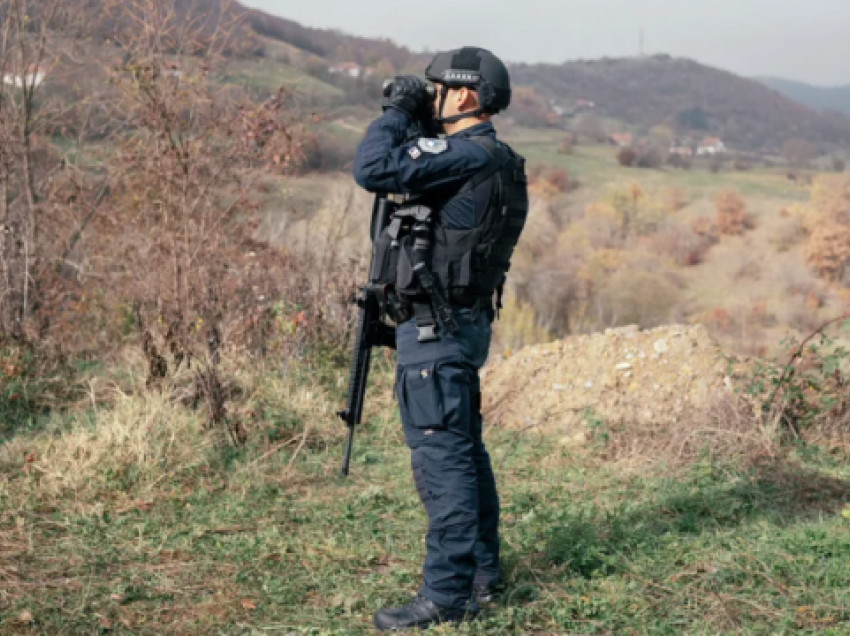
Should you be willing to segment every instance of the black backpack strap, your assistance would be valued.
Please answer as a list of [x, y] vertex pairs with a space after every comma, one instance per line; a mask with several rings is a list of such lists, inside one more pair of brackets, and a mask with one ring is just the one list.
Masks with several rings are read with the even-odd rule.
[[436, 332], [437, 322], [431, 307], [430, 302], [426, 301], [425, 302], [413, 301], [411, 304], [414, 318], [418, 333], [418, 341], [422, 343], [440, 340]]
[[511, 160], [511, 155], [500, 148], [494, 137], [490, 136], [469, 137], [470, 141], [485, 150], [490, 158], [489, 163], [471, 178], [463, 187], [460, 191], [473, 190], [499, 172]]

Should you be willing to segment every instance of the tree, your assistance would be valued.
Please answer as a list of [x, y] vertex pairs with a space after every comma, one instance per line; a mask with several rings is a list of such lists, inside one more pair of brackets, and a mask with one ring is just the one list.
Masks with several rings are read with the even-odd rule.
[[622, 147], [618, 152], [617, 156], [617, 160], [620, 165], [624, 167], [633, 167], [637, 159], [637, 153], [630, 147]]
[[[0, 0], [0, 71], [13, 79], [0, 83], [0, 236], [0, 338], [31, 339], [46, 326], [44, 316], [35, 316], [36, 308], [42, 305], [52, 265], [66, 266], [63, 250], [55, 239], [69, 237], [67, 227], [46, 227], [51, 217], [68, 221], [70, 200], [55, 197], [72, 170], [63, 170], [64, 158], [51, 145], [49, 137], [57, 127], [70, 121], [70, 113], [79, 106], [76, 100], [53, 93], [46, 96], [45, 89], [54, 77], [76, 65], [71, 39], [85, 21], [83, 8], [76, 3], [57, 0], [38, 2], [27, 0]], [[89, 180], [82, 177], [76, 181], [79, 203], [84, 203], [86, 191], [81, 182]], [[82, 143], [75, 148], [82, 164]]]
[[810, 163], [817, 155], [817, 150], [813, 145], [804, 139], [798, 138], [792, 138], [785, 142], [782, 149], [782, 154], [787, 163], [788, 167], [793, 170], [800, 170], [808, 167]]
[[850, 261], [850, 227], [836, 223], [824, 222], [813, 231], [807, 244], [805, 256], [807, 264], [813, 268], [821, 277], [831, 281], [841, 280], [845, 277]]
[[640, 168], [651, 169], [658, 169], [663, 165], [664, 157], [664, 150], [653, 144], [644, 144], [638, 148], [636, 160], [634, 165]]

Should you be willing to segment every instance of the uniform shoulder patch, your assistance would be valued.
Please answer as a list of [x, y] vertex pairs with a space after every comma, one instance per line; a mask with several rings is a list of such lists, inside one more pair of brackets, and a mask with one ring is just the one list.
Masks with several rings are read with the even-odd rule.
[[423, 151], [432, 154], [440, 154], [444, 152], [448, 149], [448, 143], [446, 140], [434, 138], [421, 138], [418, 142], [419, 148]]

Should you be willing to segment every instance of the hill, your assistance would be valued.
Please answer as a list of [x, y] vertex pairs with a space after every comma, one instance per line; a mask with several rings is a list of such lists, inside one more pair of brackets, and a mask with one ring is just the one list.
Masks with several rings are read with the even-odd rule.
[[[718, 135], [733, 149], [778, 151], [788, 139], [802, 137], [826, 150], [850, 145], [850, 117], [836, 113], [822, 113], [796, 102], [758, 82], [688, 60], [663, 56], [575, 61], [560, 65], [538, 64], [512, 64], [515, 86], [532, 89], [518, 95], [511, 112], [523, 125], [562, 128], [564, 123], [553, 113], [552, 104], [567, 106], [579, 100], [593, 100], [597, 114], [616, 121], [612, 126], [637, 129], [641, 133], [661, 124], [680, 134], [690, 133]], [[173, 20], [190, 24], [202, 37], [213, 30], [219, 17], [243, 20], [241, 31], [228, 53], [233, 63], [228, 70], [228, 81], [246, 83], [266, 92], [282, 85], [296, 87], [306, 108], [329, 107], [334, 118], [372, 113], [379, 97], [381, 81], [399, 72], [421, 72], [430, 56], [412, 51], [389, 40], [352, 36], [338, 31], [306, 27], [294, 21], [220, 0], [178, 1]], [[128, 17], [125, 24], [105, 11], [96, 21], [95, 31], [105, 43], [116, 29], [134, 29]]]
[[822, 87], [780, 78], [756, 78], [760, 83], [799, 103], [819, 111], [835, 111], [850, 115], [850, 85], [833, 87]]
[[699, 131], [720, 136], [735, 148], [775, 150], [791, 137], [802, 137], [818, 145], [850, 144], [850, 119], [841, 115], [821, 114], [805, 106], [798, 104], [757, 82], [689, 60], [660, 55], [651, 57], [595, 60], [570, 62], [560, 65], [516, 65], [513, 70], [516, 84], [530, 86], [551, 99], [563, 101], [592, 100], [599, 114], [645, 129], [663, 124], [677, 131]]
[[[575, 61], [560, 65], [538, 64], [513, 64], [512, 69], [516, 86], [530, 88], [544, 99], [514, 104], [514, 112], [531, 109], [533, 117], [520, 117], [543, 126], [561, 127], [560, 119], [546, 114], [546, 100], [567, 105], [580, 99], [594, 102], [598, 114], [643, 131], [662, 124], [679, 134], [702, 133], [720, 136], [734, 149], [778, 151], [788, 139], [801, 137], [829, 151], [837, 146], [850, 146], [850, 117], [836, 113], [821, 113], [823, 101], [790, 97], [756, 81], [686, 59], [659, 55], [650, 57]], [[301, 74], [340, 88], [346, 95], [325, 91], [326, 101], [339, 105], [370, 104], [376, 99], [379, 80], [400, 72], [421, 72], [430, 56], [414, 52], [387, 39], [373, 39], [348, 35], [340, 31], [306, 27], [294, 21], [237, 5], [245, 20], [246, 34], [252, 46], [244, 46], [237, 56], [269, 58], [297, 69]], [[330, 66], [344, 63], [357, 65], [363, 74], [355, 78], [330, 72]], [[205, 0], [213, 15], [221, 11], [220, 0]], [[829, 104], [846, 96], [837, 88]], [[290, 82], [295, 75], [288, 68], [283, 74]], [[850, 95], [846, 95], [847, 109], [833, 108], [850, 112]]]

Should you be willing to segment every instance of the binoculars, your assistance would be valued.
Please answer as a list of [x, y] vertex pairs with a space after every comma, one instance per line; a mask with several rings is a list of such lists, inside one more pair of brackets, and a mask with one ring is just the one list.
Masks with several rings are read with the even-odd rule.
[[[437, 90], [434, 84], [425, 80], [425, 90], [429, 98], [429, 99], [433, 100], [437, 94]], [[389, 98], [394, 81], [395, 80], [390, 79], [384, 80], [383, 89], [383, 96]]]

